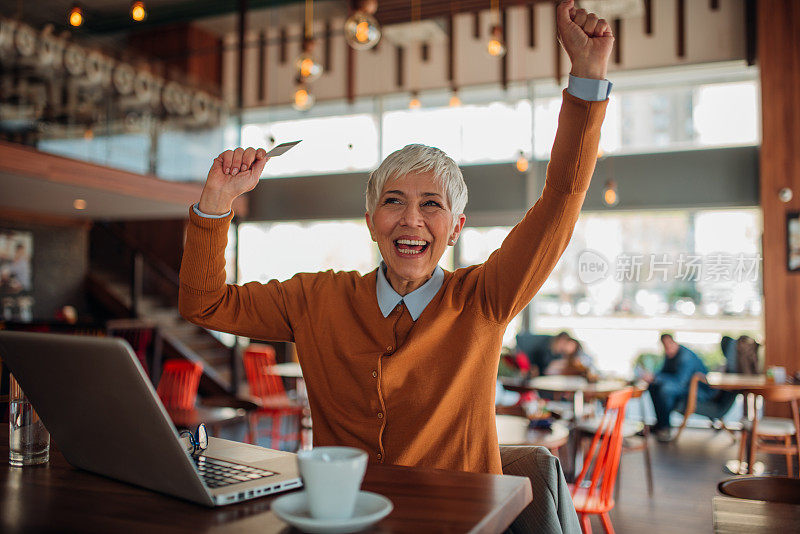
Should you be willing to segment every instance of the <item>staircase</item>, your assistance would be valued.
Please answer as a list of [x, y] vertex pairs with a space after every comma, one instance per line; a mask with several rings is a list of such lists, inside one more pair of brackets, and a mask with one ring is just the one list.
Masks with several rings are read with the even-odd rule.
[[[205, 396], [235, 396], [241, 374], [235, 336], [210, 331], [192, 324], [182, 318], [177, 310], [178, 274], [123, 235], [113, 225], [99, 222], [92, 231], [93, 248], [100, 241], [97, 245], [107, 251], [102, 259], [93, 258], [86, 282], [87, 292], [94, 303], [108, 318], [139, 318], [155, 324], [162, 344], [162, 358], [182, 358], [203, 363], [204, 370], [200, 385], [200, 395]], [[151, 376], [156, 384], [161, 362], [154, 362], [155, 375]]]

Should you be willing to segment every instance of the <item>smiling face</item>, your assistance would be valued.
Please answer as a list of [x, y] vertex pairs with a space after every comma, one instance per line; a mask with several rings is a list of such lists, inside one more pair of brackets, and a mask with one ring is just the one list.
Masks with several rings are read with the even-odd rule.
[[444, 189], [435, 181], [432, 172], [408, 175], [386, 183], [379, 197], [374, 213], [365, 215], [372, 239], [376, 241], [387, 267], [387, 279], [398, 294], [405, 295], [423, 285], [432, 275], [447, 245], [454, 244], [465, 222], [465, 216], [460, 214], [454, 226], [452, 212]]

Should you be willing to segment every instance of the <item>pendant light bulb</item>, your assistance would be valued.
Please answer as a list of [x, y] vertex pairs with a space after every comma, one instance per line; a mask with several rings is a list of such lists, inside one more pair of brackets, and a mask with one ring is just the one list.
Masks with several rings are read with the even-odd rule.
[[603, 199], [604, 203], [608, 206], [613, 206], [617, 205], [619, 201], [619, 197], [617, 187], [615, 180], [608, 180], [605, 184], [603, 192]]
[[363, 11], [357, 11], [350, 16], [345, 22], [344, 29], [345, 38], [348, 44], [353, 48], [357, 50], [365, 50], [370, 49], [377, 45], [381, 38], [382, 33], [380, 25], [372, 15]]
[[68, 16], [68, 21], [71, 26], [75, 27], [79, 27], [83, 24], [84, 20], [83, 10], [78, 5], [74, 5], [71, 9]]
[[408, 105], [409, 109], [414, 110], [420, 109], [422, 106], [421, 107], [421, 102], [416, 92], [413, 92], [410, 100]]
[[305, 81], [313, 81], [319, 78], [322, 74], [324, 70], [322, 65], [315, 60], [310, 52], [305, 52], [297, 58], [295, 65], [298, 76]]
[[526, 158], [524, 153], [521, 149], [515, 165], [518, 172], [523, 173], [527, 171], [529, 167], [529, 163], [527, 158]]
[[449, 107], [459, 107], [463, 104], [459, 96], [458, 90], [454, 90], [452, 95], [449, 101]]
[[143, 1], [134, 1], [131, 5], [130, 14], [131, 18], [136, 22], [142, 22], [147, 16], [147, 12]]
[[314, 96], [309, 91], [307, 87], [304, 83], [299, 83], [295, 91], [293, 99], [293, 108], [299, 111], [306, 111], [313, 107], [315, 100]]
[[490, 55], [494, 57], [501, 57], [505, 55], [507, 50], [503, 38], [502, 26], [496, 25], [492, 27], [491, 34], [491, 38], [487, 45], [487, 50]]

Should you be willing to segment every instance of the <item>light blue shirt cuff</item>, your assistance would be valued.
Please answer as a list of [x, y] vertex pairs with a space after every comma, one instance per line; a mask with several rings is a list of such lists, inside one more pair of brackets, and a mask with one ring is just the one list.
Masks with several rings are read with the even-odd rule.
[[202, 217], [209, 218], [224, 218], [228, 216], [231, 212], [230, 209], [227, 213], [220, 215], [215, 215], [207, 214], [199, 210], [199, 203], [197, 203], [193, 205], [193, 209], [196, 214]]
[[590, 79], [577, 77], [570, 74], [567, 90], [572, 96], [587, 101], [603, 101], [607, 99], [610, 93], [613, 84], [607, 80]]

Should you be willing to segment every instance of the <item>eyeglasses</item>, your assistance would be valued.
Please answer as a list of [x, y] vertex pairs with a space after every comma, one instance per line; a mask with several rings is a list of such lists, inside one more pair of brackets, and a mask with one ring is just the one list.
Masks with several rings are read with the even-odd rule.
[[180, 431], [180, 438], [188, 438], [188, 444], [186, 447], [187, 452], [193, 455], [196, 455], [205, 451], [208, 446], [208, 435], [205, 424], [201, 422], [198, 426], [195, 432], [188, 430]]

